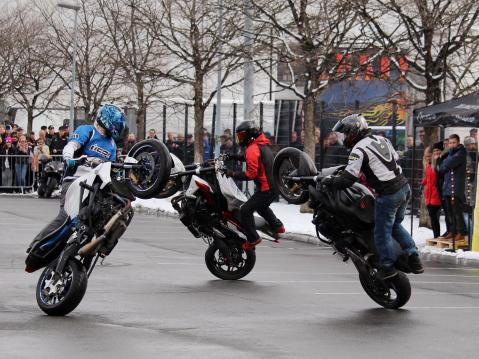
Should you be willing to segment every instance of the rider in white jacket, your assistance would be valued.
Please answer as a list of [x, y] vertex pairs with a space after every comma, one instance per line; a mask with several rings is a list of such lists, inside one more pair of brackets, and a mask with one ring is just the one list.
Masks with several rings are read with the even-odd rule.
[[339, 121], [331, 131], [343, 133], [345, 137], [344, 143], [348, 148], [352, 148], [347, 166], [340, 176], [322, 178], [322, 184], [334, 186], [338, 188], [346, 188], [352, 185], [363, 172], [368, 183], [376, 192], [374, 240], [379, 257], [380, 267], [378, 275], [384, 279], [394, 277], [397, 273], [393, 266], [396, 260], [395, 246], [393, 240], [399, 242], [403, 251], [408, 257], [409, 266], [413, 273], [422, 273], [424, 270], [420, 261], [414, 240], [401, 224], [404, 218], [406, 206], [411, 196], [411, 189], [397, 161], [399, 157], [389, 140], [381, 136], [371, 135], [365, 118], [361, 115], [353, 114]]

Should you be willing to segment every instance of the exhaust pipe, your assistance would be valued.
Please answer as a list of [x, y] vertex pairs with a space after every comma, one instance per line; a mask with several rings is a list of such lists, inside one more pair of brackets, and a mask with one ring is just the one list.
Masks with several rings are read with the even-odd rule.
[[105, 224], [104, 228], [104, 233], [98, 237], [95, 238], [91, 241], [82, 247], [78, 252], [79, 255], [84, 256], [91, 253], [95, 251], [98, 247], [107, 237], [120, 219], [122, 219], [131, 208], [131, 201], [127, 200], [127, 204], [110, 218], [110, 220]]

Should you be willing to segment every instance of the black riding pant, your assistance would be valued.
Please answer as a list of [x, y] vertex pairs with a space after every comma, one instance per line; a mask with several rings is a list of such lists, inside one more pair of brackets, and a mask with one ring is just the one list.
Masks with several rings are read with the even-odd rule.
[[67, 220], [68, 216], [64, 209], [65, 202], [65, 198], [67, 191], [69, 187], [74, 181], [63, 181], [61, 194], [60, 201], [60, 208], [59, 212], [55, 218], [51, 222], [45, 226], [42, 230], [34, 239], [28, 248], [32, 248], [35, 243], [41, 240], [60, 227]]
[[260, 192], [258, 191], [247, 201], [240, 208], [241, 219], [245, 234], [249, 242], [255, 242], [259, 237], [259, 236], [255, 229], [254, 214], [255, 211], [267, 221], [271, 227], [276, 228], [280, 227], [282, 223], [274, 214], [272, 210], [269, 208], [275, 197], [275, 193], [272, 191]]

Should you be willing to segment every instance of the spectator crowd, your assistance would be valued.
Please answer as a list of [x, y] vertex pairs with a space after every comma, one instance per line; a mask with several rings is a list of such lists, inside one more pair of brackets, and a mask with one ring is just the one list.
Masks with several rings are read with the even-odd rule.
[[15, 124], [11, 125], [0, 124], [0, 192], [28, 192], [34, 189], [41, 175], [44, 165], [56, 156], [61, 156], [64, 147], [68, 141], [68, 126], [60, 126], [56, 132], [54, 126], [42, 126], [38, 134], [32, 131], [28, 135], [23, 129]]

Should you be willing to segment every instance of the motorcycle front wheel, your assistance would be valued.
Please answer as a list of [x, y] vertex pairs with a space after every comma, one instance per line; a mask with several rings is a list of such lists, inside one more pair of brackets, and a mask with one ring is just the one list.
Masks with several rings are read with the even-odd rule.
[[295, 148], [288, 147], [280, 151], [275, 157], [273, 165], [273, 173], [274, 183], [279, 194], [290, 204], [302, 204], [307, 202], [309, 198], [309, 192], [303, 188], [300, 184], [294, 181], [285, 179], [284, 176], [297, 176], [301, 173], [300, 168], [301, 156], [305, 156], [301, 151]]
[[161, 142], [157, 140], [144, 140], [135, 144], [129, 151], [128, 156], [135, 158], [143, 167], [130, 170], [127, 186], [134, 196], [144, 199], [155, 197], [163, 188], [169, 179], [172, 163], [172, 159], [166, 146]]
[[41, 310], [47, 314], [53, 316], [63, 316], [74, 310], [80, 303], [86, 291], [88, 278], [86, 270], [82, 263], [72, 257], [66, 264], [60, 278], [55, 279], [55, 271], [56, 261], [44, 269], [38, 281], [36, 292], [36, 300]]
[[205, 262], [208, 269], [214, 276], [223, 280], [237, 280], [246, 276], [254, 267], [256, 259], [255, 250], [244, 251], [241, 247], [235, 247], [231, 256], [231, 260], [226, 257], [220, 250], [214, 242], [208, 248], [205, 254]]
[[366, 278], [364, 274], [359, 274], [360, 283], [365, 291], [371, 299], [383, 307], [389, 309], [398, 309], [403, 306], [409, 301], [411, 294], [411, 286], [408, 278], [403, 272], [399, 272], [396, 276], [390, 279], [384, 281], [371, 278]]

